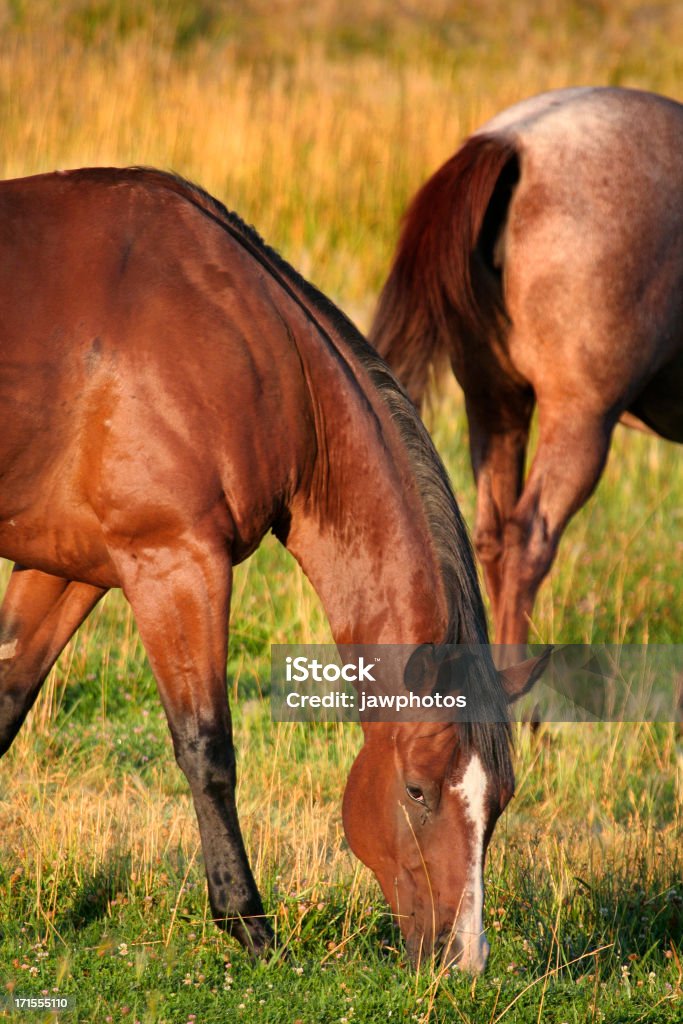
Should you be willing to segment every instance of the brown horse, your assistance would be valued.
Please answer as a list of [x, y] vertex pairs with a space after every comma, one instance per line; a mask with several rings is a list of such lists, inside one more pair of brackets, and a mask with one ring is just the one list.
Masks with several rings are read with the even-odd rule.
[[[158, 171], [99, 169], [25, 178], [0, 184], [0, 481], [0, 555], [16, 562], [0, 614], [0, 754], [7, 750], [61, 649], [109, 587], [121, 587], [132, 607], [164, 704], [179, 765], [189, 781], [199, 823], [213, 917], [250, 949], [261, 951], [272, 935], [247, 859], [235, 805], [235, 762], [225, 676], [232, 567], [253, 552], [269, 529], [294, 553], [319, 593], [338, 643], [486, 642], [485, 621], [468, 539], [444, 470], [413, 408], [381, 360], [342, 315], [232, 214], [197, 188]], [[487, 841], [513, 786], [506, 724], [450, 726], [435, 736], [419, 725], [397, 727], [369, 726], [346, 793], [345, 813], [351, 844], [376, 872], [414, 952], [448, 940], [446, 955], [475, 970], [484, 967], [486, 948], [481, 926], [481, 869]], [[505, 685], [524, 687], [536, 667], [500, 679], [488, 661], [481, 672], [481, 688], [493, 708], [506, 704]]]
[[[407, 212], [392, 271], [384, 287], [370, 339], [398, 374], [419, 407], [432, 364], [447, 356], [465, 395], [472, 460], [478, 495], [475, 540], [493, 607], [497, 642], [523, 643], [538, 587], [551, 566], [563, 529], [595, 488], [605, 463], [613, 429], [618, 421], [649, 429], [670, 440], [683, 441], [683, 108], [669, 99], [626, 89], [577, 88], [548, 93], [511, 107], [484, 126], [423, 186]], [[524, 465], [533, 403], [538, 403], [540, 439], [525, 483]]]

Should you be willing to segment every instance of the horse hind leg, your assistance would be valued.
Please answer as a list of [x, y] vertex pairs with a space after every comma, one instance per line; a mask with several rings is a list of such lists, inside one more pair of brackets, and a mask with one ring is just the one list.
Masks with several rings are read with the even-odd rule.
[[173, 739], [175, 757], [189, 784], [198, 821], [205, 864], [211, 909], [215, 923], [232, 934], [249, 950], [258, 954], [271, 942], [272, 934], [248, 860], [238, 820], [235, 795], [236, 770], [226, 678], [231, 566], [223, 544], [197, 542], [189, 551], [158, 550], [152, 561], [146, 556], [144, 575], [128, 559], [128, 552], [119, 568], [126, 596], [130, 602], [155, 677]]
[[34, 702], [47, 675], [66, 644], [106, 591], [84, 583], [66, 580], [35, 570], [14, 567], [0, 610], [0, 757], [7, 751]]
[[549, 409], [539, 403], [539, 440], [531, 468], [520, 499], [505, 526], [501, 592], [497, 623], [497, 641], [504, 644], [523, 644], [527, 640], [528, 626], [537, 592], [554, 559], [559, 541], [569, 519], [583, 505], [595, 488], [606, 461], [613, 426], [603, 414], [572, 407], [570, 419], [565, 405], [560, 403]]
[[525, 397], [516, 407], [499, 405], [495, 419], [468, 400], [467, 409], [471, 460], [477, 488], [477, 502], [474, 535], [474, 545], [482, 567], [495, 623], [499, 620], [503, 577], [504, 529], [521, 495], [532, 402]]

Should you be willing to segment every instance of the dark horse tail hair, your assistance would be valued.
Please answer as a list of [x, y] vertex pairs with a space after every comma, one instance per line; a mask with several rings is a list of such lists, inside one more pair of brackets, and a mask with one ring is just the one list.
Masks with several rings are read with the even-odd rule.
[[473, 343], [477, 336], [490, 335], [505, 318], [496, 245], [512, 191], [519, 177], [519, 162], [515, 141], [510, 137], [482, 134], [471, 137], [419, 190], [406, 212], [391, 272], [381, 293], [369, 340], [397, 374], [415, 405], [421, 408], [432, 368], [436, 375], [451, 355], [453, 345]]

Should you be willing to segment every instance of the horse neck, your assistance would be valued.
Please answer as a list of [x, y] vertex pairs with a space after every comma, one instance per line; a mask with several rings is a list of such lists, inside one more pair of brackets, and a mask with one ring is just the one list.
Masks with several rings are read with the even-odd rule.
[[330, 505], [296, 510], [292, 516], [287, 546], [299, 563], [321, 599], [335, 640], [339, 644], [440, 642], [447, 635], [448, 619], [444, 598], [433, 556], [425, 541], [405, 518], [402, 507], [372, 472], [365, 495], [362, 487], [350, 487], [348, 480], [331, 482], [332, 503], [352, 521], [345, 526]]
[[356, 333], [353, 325], [274, 253], [233, 218], [229, 229], [292, 298], [307, 322], [304, 330], [298, 315], [289, 325], [309, 392], [317, 453], [313, 472], [302, 471], [300, 485], [289, 504], [289, 521], [283, 541], [297, 559], [322, 600], [336, 643], [415, 643], [445, 640], [451, 619], [437, 549], [429, 527], [410, 458], [382, 398], [342, 335]]
[[[438, 555], [408, 457], [379, 393], [363, 393], [341, 373], [334, 378], [323, 372], [319, 380], [312, 382], [316, 406], [317, 460], [310, 479], [290, 504], [290, 526], [286, 543], [319, 594], [337, 643], [406, 643], [443, 642], [448, 632], [449, 610]], [[368, 400], [375, 405], [368, 411]]]

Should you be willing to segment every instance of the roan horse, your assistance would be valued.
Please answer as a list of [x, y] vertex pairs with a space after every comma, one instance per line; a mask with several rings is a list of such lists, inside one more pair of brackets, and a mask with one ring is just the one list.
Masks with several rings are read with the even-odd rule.
[[[426, 183], [408, 208], [392, 269], [381, 296], [370, 339], [397, 373], [417, 406], [422, 402], [431, 366], [447, 357], [464, 392], [477, 494], [475, 541], [492, 604], [498, 643], [514, 644], [525, 641], [536, 592], [551, 565], [565, 524], [593, 492], [604, 467], [613, 429], [619, 420], [681, 443], [683, 436], [683, 106], [659, 96], [617, 88], [578, 88], [550, 92], [512, 107], [484, 125]], [[540, 439], [525, 483], [524, 466], [533, 402], [538, 404]]]
[[[269, 529], [294, 554], [318, 591], [337, 643], [486, 643], [486, 626], [468, 539], [442, 465], [414, 409], [384, 364], [344, 317], [240, 221], [205, 193], [175, 177], [152, 171], [98, 169], [7, 181], [0, 184], [0, 481], [0, 554], [16, 562], [0, 614], [0, 754], [7, 750], [62, 648], [109, 587], [121, 587], [133, 610], [164, 704], [179, 765], [189, 781], [199, 823], [213, 917], [252, 951], [261, 951], [272, 936], [245, 851], [235, 805], [235, 762], [225, 676], [232, 566], [253, 552]], [[532, 682], [539, 666], [527, 664], [499, 677], [489, 657], [478, 681], [499, 723], [444, 726], [369, 724], [346, 790], [343, 816], [351, 845], [376, 873], [415, 957], [436, 948], [466, 969], [482, 970], [488, 949], [482, 927], [482, 865], [492, 828], [513, 790], [505, 701]]]

